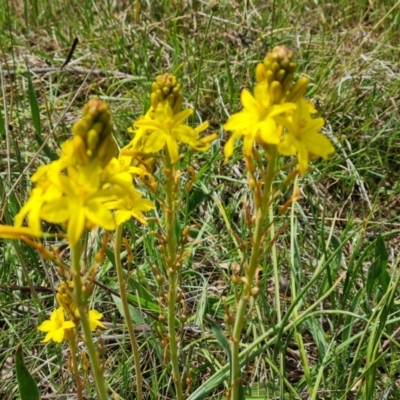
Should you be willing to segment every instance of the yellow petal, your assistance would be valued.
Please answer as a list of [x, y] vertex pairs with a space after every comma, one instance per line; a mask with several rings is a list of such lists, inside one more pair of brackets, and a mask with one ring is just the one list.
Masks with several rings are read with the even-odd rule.
[[179, 157], [179, 149], [178, 145], [176, 141], [173, 137], [169, 136], [167, 138], [167, 146], [171, 161], [172, 164], [174, 164], [178, 161]]
[[47, 321], [42, 322], [42, 324], [37, 327], [37, 329], [43, 332], [48, 332], [52, 331], [56, 328], [55, 323], [49, 320], [45, 320]]
[[131, 211], [129, 210], [117, 210], [115, 213], [115, 217], [116, 223], [118, 226], [131, 219], [132, 215]]
[[70, 329], [75, 327], [75, 323], [72, 321], [65, 321], [62, 326], [64, 330], [65, 329]]
[[64, 337], [65, 332], [63, 328], [60, 328], [55, 331], [54, 332], [52, 336], [53, 341], [57, 342], [58, 343], [63, 342], [61, 341], [65, 338]]
[[53, 331], [51, 331], [47, 333], [45, 337], [41, 342], [41, 343], [45, 343], [49, 342], [52, 338], [53, 334]]
[[72, 213], [68, 223], [67, 231], [67, 235], [68, 239], [70, 245], [73, 246], [77, 244], [83, 232], [85, 225], [85, 211], [83, 207], [77, 205], [76, 210]]
[[107, 207], [96, 201], [90, 201], [85, 208], [85, 215], [88, 220], [96, 225], [97, 225], [106, 230], [115, 230], [115, 223], [111, 212], [107, 208]]
[[335, 152], [335, 150], [328, 138], [323, 135], [319, 133], [313, 132], [303, 138], [302, 142], [303, 141], [308, 151], [313, 154], [324, 158], [325, 160], [328, 156], [328, 155]]
[[39, 237], [42, 235], [41, 232], [37, 232], [35, 231], [31, 228], [24, 227], [20, 227], [4, 225], [0, 225], [0, 237], [6, 239], [17, 239], [21, 237], [22, 236], [28, 236]]
[[299, 166], [300, 173], [304, 174], [307, 170], [309, 161], [308, 152], [306, 148], [303, 144], [299, 142], [298, 147], [298, 155], [297, 155]]
[[241, 101], [244, 108], [249, 111], [257, 113], [259, 108], [259, 104], [257, 101], [247, 89], [244, 89], [241, 94]]
[[184, 110], [175, 115], [173, 119], [174, 119], [174, 125], [179, 125], [183, 124], [183, 122], [187, 120], [187, 118], [193, 114], [193, 110], [191, 109], [186, 109], [188, 110]]
[[225, 161], [226, 162], [232, 155], [234, 151], [234, 148], [236, 140], [243, 134], [239, 132], [234, 132], [231, 136], [226, 143], [224, 147]]
[[40, 215], [42, 219], [48, 222], [55, 223], [62, 223], [68, 220], [70, 211], [68, 204], [68, 199], [64, 197], [57, 200], [52, 201], [47, 203], [42, 207]]
[[147, 138], [143, 148], [143, 151], [147, 153], [155, 153], [161, 150], [165, 145], [167, 137], [166, 133], [162, 130], [159, 130], [155, 131]]

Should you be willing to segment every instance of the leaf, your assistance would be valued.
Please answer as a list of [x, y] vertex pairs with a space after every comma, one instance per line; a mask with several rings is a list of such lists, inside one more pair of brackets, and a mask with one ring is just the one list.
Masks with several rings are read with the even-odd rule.
[[[204, 319], [210, 324], [211, 329], [215, 336], [220, 347], [224, 350], [227, 355], [228, 361], [229, 361], [230, 369], [232, 364], [231, 355], [230, 345], [228, 340], [222, 330], [216, 322], [206, 315], [204, 315]], [[239, 383], [239, 400], [245, 400], [243, 386]], [[231, 376], [231, 371], [230, 374]]]
[[210, 198], [210, 197], [209, 193], [206, 193], [201, 187], [195, 186], [194, 187], [189, 197], [188, 210], [188, 214], [190, 214], [202, 203]]
[[325, 334], [319, 322], [314, 318], [307, 318], [303, 323], [304, 325], [308, 330], [311, 334], [316, 344], [318, 351], [318, 357], [320, 361], [321, 362], [322, 362], [325, 356], [328, 345], [325, 338]]
[[379, 280], [379, 282], [385, 294], [389, 286], [390, 277], [387, 271], [388, 255], [383, 239], [381, 235], [379, 235], [376, 241], [375, 246], [375, 259], [368, 271], [366, 286], [366, 291], [368, 296], [371, 294], [375, 281]]
[[204, 318], [210, 325], [211, 329], [215, 336], [220, 347], [224, 350], [227, 355], [227, 357], [230, 364], [231, 362], [231, 355], [230, 346], [228, 341], [225, 335], [222, 330], [215, 321], [212, 320], [209, 316], [205, 315], [204, 314]]
[[24, 363], [23, 354], [22, 344], [18, 344], [15, 356], [15, 364], [17, 380], [20, 396], [21, 400], [40, 400], [41, 398], [39, 390], [37, 385], [34, 379], [27, 368]]

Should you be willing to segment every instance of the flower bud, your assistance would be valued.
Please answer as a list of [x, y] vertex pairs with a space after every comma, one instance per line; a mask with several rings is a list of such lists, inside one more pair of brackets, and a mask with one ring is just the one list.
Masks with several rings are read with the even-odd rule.
[[305, 94], [309, 82], [308, 78], [304, 77], [302, 77], [296, 82], [290, 90], [289, 94], [286, 101], [295, 103]]
[[269, 89], [271, 100], [271, 104], [279, 104], [281, 101], [283, 96], [281, 83], [277, 81], [273, 81], [270, 86]]
[[151, 103], [154, 109], [156, 109], [159, 103], [164, 101], [168, 101], [174, 113], [181, 111], [182, 97], [179, 84], [177, 81], [175, 76], [167, 73], [156, 77], [156, 81], [152, 83]]
[[83, 109], [83, 117], [74, 124], [72, 130], [74, 135], [73, 144], [75, 156], [79, 164], [83, 165], [88, 163], [95, 158], [99, 158], [102, 167], [105, 167], [114, 155], [117, 148], [115, 141], [111, 134], [113, 126], [111, 119], [111, 115], [107, 104], [99, 99], [94, 98], [87, 102]]
[[[263, 62], [263, 64], [265, 71], [265, 78], [270, 85], [275, 80], [280, 82], [287, 81], [287, 76], [289, 75], [293, 76], [296, 69], [296, 64], [293, 60], [294, 56], [293, 52], [289, 50], [286, 46], [277, 46], [270, 52], [268, 52]], [[261, 72], [261, 68], [257, 66], [256, 68], [256, 75], [261, 76], [260, 72], [257, 73], [257, 68]], [[287, 88], [285, 86], [283, 94]]]

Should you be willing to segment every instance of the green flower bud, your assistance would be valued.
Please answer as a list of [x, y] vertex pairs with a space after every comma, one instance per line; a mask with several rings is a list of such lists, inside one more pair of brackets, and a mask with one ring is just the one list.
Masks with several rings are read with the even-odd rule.
[[72, 129], [74, 136], [73, 140], [75, 156], [79, 164], [86, 164], [95, 158], [99, 158], [103, 167], [109, 162], [116, 152], [117, 146], [112, 135], [113, 124], [111, 119], [111, 115], [107, 104], [99, 99], [94, 98], [87, 102], [83, 109], [83, 117], [75, 123]]
[[[180, 86], [176, 79], [174, 75], [169, 74], [165, 74], [156, 77], [156, 81], [152, 83], [152, 87], [151, 102], [154, 109], [157, 107], [158, 103], [165, 101], [168, 101], [174, 111], [177, 112], [181, 111], [181, 96]], [[153, 95], [156, 94], [156, 96]]]
[[302, 77], [294, 84], [290, 90], [288, 95], [286, 101], [295, 103], [296, 102], [305, 94], [309, 82], [308, 78], [304, 77]]

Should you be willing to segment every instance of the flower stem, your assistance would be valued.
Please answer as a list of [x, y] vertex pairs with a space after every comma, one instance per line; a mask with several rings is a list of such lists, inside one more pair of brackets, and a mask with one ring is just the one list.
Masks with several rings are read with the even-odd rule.
[[[291, 224], [291, 236], [290, 245], [291, 243], [290, 263], [292, 276], [291, 281], [291, 291], [292, 301], [295, 302], [297, 297], [297, 288], [296, 275], [297, 271], [295, 269], [295, 239], [297, 235], [296, 232], [295, 207], [295, 201], [291, 208], [290, 220]], [[310, 398], [312, 398], [314, 393], [314, 388], [312, 382], [311, 375], [304, 344], [303, 339], [301, 333], [298, 328], [297, 324], [294, 324], [294, 336], [299, 350], [301, 363], [303, 368], [305, 379], [308, 387], [309, 393]], [[298, 305], [293, 310], [293, 317], [294, 321], [298, 319]], [[294, 182], [294, 186], [298, 185], [297, 184], [298, 178], [297, 176]]]
[[83, 390], [82, 386], [82, 382], [79, 373], [77, 357], [76, 333], [75, 329], [74, 328], [70, 333], [69, 344], [71, 354], [73, 370], [74, 377], [76, 382], [77, 392], [77, 399], [79, 400], [83, 400], [82, 390]]
[[84, 335], [86, 345], [90, 359], [93, 374], [98, 394], [98, 398], [101, 400], [108, 400], [107, 392], [102, 370], [100, 366], [100, 362], [94, 344], [92, 336], [88, 317], [86, 301], [83, 294], [80, 270], [80, 246], [79, 243], [72, 247], [72, 271], [74, 286], [74, 291], [75, 303], [79, 311], [80, 320]]
[[123, 271], [120, 257], [121, 251], [122, 229], [122, 225], [118, 225], [116, 231], [116, 235], [114, 248], [116, 268], [117, 272], [121, 302], [123, 307], [124, 315], [128, 330], [134, 359], [136, 374], [136, 385], [137, 389], [136, 398], [138, 400], [142, 400], [142, 376], [141, 371], [140, 358], [137, 341], [132, 321], [129, 310], [128, 299], [127, 299], [125, 283], [123, 275]]
[[176, 333], [176, 311], [175, 307], [176, 303], [178, 282], [178, 274], [176, 262], [177, 250], [177, 245], [174, 227], [175, 227], [175, 209], [174, 186], [174, 166], [171, 162], [170, 156], [167, 151], [165, 169], [166, 181], [166, 207], [165, 211], [166, 217], [166, 265], [166, 270], [168, 278], [168, 333], [170, 352], [171, 363], [173, 375], [172, 377], [175, 385], [177, 400], [182, 400], [183, 396], [182, 381], [179, 369], [178, 348]]
[[261, 200], [254, 203], [257, 204], [255, 226], [253, 234], [251, 255], [249, 263], [245, 268], [245, 282], [241, 296], [237, 307], [236, 316], [231, 339], [231, 353], [232, 357], [231, 378], [231, 400], [238, 400], [239, 396], [240, 378], [240, 369], [239, 348], [242, 330], [246, 320], [245, 316], [249, 301], [252, 295], [251, 292], [254, 278], [258, 267], [261, 247], [264, 234], [264, 224], [269, 206], [271, 196], [271, 192], [275, 169], [276, 151], [274, 151], [269, 159], [268, 166], [263, 178], [264, 185]]

